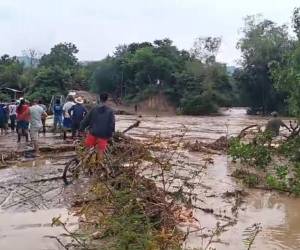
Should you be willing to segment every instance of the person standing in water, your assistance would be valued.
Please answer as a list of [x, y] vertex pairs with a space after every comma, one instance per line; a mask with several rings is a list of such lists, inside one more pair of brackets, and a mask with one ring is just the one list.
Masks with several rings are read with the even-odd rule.
[[39, 147], [38, 143], [39, 131], [43, 126], [42, 122], [42, 118], [43, 116], [46, 117], [47, 115], [43, 108], [35, 101], [34, 101], [32, 105], [29, 110], [30, 110], [30, 137], [33, 144], [34, 149], [37, 157], [38, 155], [39, 157]]
[[30, 116], [30, 112], [29, 107], [26, 103], [24, 99], [21, 99], [20, 103], [17, 108], [17, 127], [18, 139], [18, 143], [22, 142], [21, 141], [21, 136], [24, 135], [27, 143], [29, 141], [28, 132]]
[[271, 113], [272, 117], [267, 123], [266, 125], [265, 132], [270, 133], [271, 136], [274, 137], [278, 136], [280, 131], [280, 127], [284, 127], [290, 130], [290, 128], [279, 118], [278, 117], [278, 113], [275, 111]]

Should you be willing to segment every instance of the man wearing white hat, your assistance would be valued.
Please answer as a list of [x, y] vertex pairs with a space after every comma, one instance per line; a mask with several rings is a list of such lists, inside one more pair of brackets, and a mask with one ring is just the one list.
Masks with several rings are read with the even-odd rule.
[[78, 97], [74, 99], [76, 104], [71, 107], [68, 112], [71, 118], [72, 124], [72, 138], [74, 138], [76, 137], [80, 127], [80, 124], [83, 119], [87, 113], [87, 111], [83, 105], [84, 101], [82, 97]]

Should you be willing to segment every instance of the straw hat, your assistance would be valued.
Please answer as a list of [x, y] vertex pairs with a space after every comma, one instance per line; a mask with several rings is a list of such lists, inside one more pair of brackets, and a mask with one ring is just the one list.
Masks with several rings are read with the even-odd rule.
[[75, 98], [75, 102], [79, 104], [83, 104], [84, 103], [84, 99], [83, 98], [79, 96], [80, 97]]

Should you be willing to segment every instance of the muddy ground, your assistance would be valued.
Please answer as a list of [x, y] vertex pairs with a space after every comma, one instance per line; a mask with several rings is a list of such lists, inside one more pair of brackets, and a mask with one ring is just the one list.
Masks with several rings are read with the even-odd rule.
[[[205, 247], [210, 240], [210, 246], [220, 249], [247, 249], [243, 241], [245, 237], [243, 233], [246, 228], [256, 223], [261, 223], [262, 228], [251, 249], [297, 249], [300, 244], [300, 215], [298, 211], [300, 200], [273, 192], [246, 189], [234, 179], [230, 177], [230, 159], [222, 153], [215, 154], [199, 153], [184, 151], [191, 164], [201, 166], [205, 158], [212, 158], [213, 163], [208, 165], [201, 175], [201, 184], [194, 190], [197, 200], [195, 214], [202, 230], [190, 234], [186, 242], [186, 247], [196, 248]], [[27, 146], [25, 144], [17, 145], [15, 135], [11, 134], [0, 137], [0, 152], [7, 152], [18, 151], [21, 156], [17, 161], [7, 161], [0, 170], [0, 249], [7, 250], [19, 250], [61, 249], [56, 240], [44, 236], [54, 236], [63, 233], [63, 229], [51, 227], [51, 219], [55, 216], [61, 215], [65, 218], [69, 218], [68, 227], [75, 230], [77, 219], [68, 213], [70, 205], [69, 199], [74, 191], [79, 191], [84, 187], [78, 186], [65, 186], [59, 178], [66, 162], [74, 155], [73, 151], [49, 153], [44, 153], [38, 160], [26, 158], [22, 152]], [[184, 140], [192, 142], [196, 140], [200, 141], [211, 142], [222, 136], [236, 135], [243, 128], [252, 124], [264, 124], [267, 119], [245, 116], [245, 109], [231, 109], [224, 112], [223, 116], [194, 117], [176, 116], [166, 116], [162, 117], [146, 116], [139, 118], [135, 116], [117, 116], [117, 129], [122, 131], [138, 119], [142, 121], [140, 127], [128, 132], [131, 136], [140, 139], [145, 139], [158, 134], [162, 136], [175, 139], [181, 137], [184, 132]], [[45, 137], [40, 136], [41, 146], [45, 148], [54, 147], [70, 147], [70, 144], [65, 145], [59, 134], [47, 133]], [[220, 237], [202, 237], [210, 234], [216, 230], [217, 224], [223, 228]]]

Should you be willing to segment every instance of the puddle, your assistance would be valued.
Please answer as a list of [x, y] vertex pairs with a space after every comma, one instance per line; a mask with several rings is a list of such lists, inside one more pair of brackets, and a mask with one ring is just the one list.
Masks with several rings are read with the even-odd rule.
[[41, 167], [47, 167], [51, 165], [52, 163], [50, 159], [33, 159], [27, 158], [29, 159], [23, 159], [16, 164], [17, 167], [38, 167], [36, 168]]
[[[0, 212], [0, 250], [58, 250], [63, 249], [56, 240], [45, 237], [46, 236], [58, 236], [66, 232], [60, 227], [52, 227], [51, 224], [52, 218], [61, 215], [61, 221], [67, 221], [67, 228], [73, 230], [77, 229], [77, 218], [69, 215], [67, 209], [50, 209], [48, 210], [39, 210], [35, 212], [15, 213]], [[67, 239], [63, 239], [63, 243], [67, 243]]]

